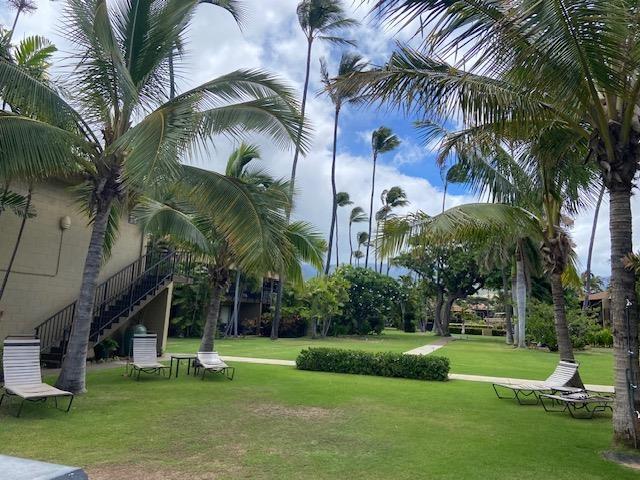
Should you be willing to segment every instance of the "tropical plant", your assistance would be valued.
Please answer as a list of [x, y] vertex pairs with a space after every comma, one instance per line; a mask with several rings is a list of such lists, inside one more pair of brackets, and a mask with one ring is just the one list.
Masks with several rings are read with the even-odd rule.
[[[382, 230], [384, 230], [384, 226], [387, 219], [392, 213], [393, 209], [396, 208], [406, 206], [409, 204], [405, 191], [400, 186], [393, 186], [388, 190], [384, 189], [380, 196], [383, 207], [376, 213], [376, 219], [377, 223], [376, 228], [378, 232], [380, 224], [382, 224]], [[380, 268], [379, 272], [382, 273], [383, 256], [379, 254], [380, 262]], [[387, 264], [387, 275], [390, 267], [390, 261]]]
[[[73, 100], [67, 101], [62, 92], [27, 74], [5, 59], [0, 59], [0, 93], [5, 101], [26, 114], [4, 113], [0, 117], [0, 137], [11, 139], [0, 152], [0, 176], [31, 178], [45, 175], [70, 174], [81, 175], [87, 182], [78, 190], [91, 221], [91, 236], [66, 355], [57, 385], [64, 390], [80, 392], [85, 390], [86, 355], [97, 280], [103, 259], [115, 239], [118, 220], [132, 194], [159, 182], [168, 183], [181, 172], [179, 159], [188, 157], [194, 145], [207, 150], [211, 144], [208, 140], [220, 134], [238, 136], [250, 131], [268, 134], [278, 145], [285, 146], [297, 135], [301, 121], [293, 92], [267, 73], [259, 71], [237, 71], [212, 80], [166, 101], [167, 63], [174, 44], [180, 40], [198, 3], [194, 0], [123, 3], [119, 9], [108, 9], [105, 0], [69, 0], [65, 10], [65, 28], [75, 49], [71, 80], [65, 90]], [[238, 209], [242, 199], [224, 195], [220, 178], [210, 178], [208, 195], [217, 195], [221, 222], [225, 211], [228, 220], [225, 228], [232, 242], [238, 242], [244, 225], [231, 219], [245, 213]], [[248, 249], [259, 240], [252, 236], [242, 248]], [[300, 145], [307, 145], [305, 133]]]
[[[141, 200], [136, 215], [147, 232], [180, 243], [186, 243], [197, 252], [202, 264], [206, 267], [210, 297], [199, 351], [213, 351], [215, 335], [217, 331], [221, 300], [229, 288], [232, 268], [251, 274], [261, 275], [271, 271], [286, 271], [290, 280], [302, 282], [301, 261], [306, 261], [317, 267], [322, 265], [322, 257], [325, 245], [319, 234], [315, 233], [309, 225], [303, 222], [285, 223], [285, 211], [289, 206], [288, 183], [277, 180], [260, 171], [249, 171], [247, 167], [251, 160], [260, 156], [257, 147], [243, 144], [229, 156], [226, 172], [233, 175], [223, 176], [215, 173], [184, 166], [185, 174], [182, 179], [162, 194], [162, 198]], [[252, 251], [248, 251], [229, 236], [227, 228], [218, 221], [215, 211], [220, 200], [215, 192], [211, 191], [204, 195], [203, 191], [213, 181], [227, 182], [244, 195], [247, 218], [236, 217], [236, 222], [242, 224], [243, 235], [257, 238]]]
[[37, 10], [37, 6], [35, 0], [6, 0], [6, 2], [10, 7], [14, 9], [16, 13], [10, 30], [8, 38], [10, 42], [16, 27], [18, 20], [22, 13], [32, 13]]
[[[372, 172], [372, 181], [369, 212], [368, 233], [369, 240], [371, 239], [372, 231], [373, 207], [375, 191], [375, 183], [377, 159], [380, 154], [386, 153], [392, 151], [400, 145], [400, 139], [392, 132], [390, 128], [382, 126], [373, 132], [371, 140], [373, 165]], [[365, 268], [368, 268], [369, 253], [370, 247], [370, 241], [367, 245], [365, 257]]]
[[[341, 208], [346, 207], [353, 204], [348, 193], [346, 192], [338, 192], [336, 196], [336, 205]], [[336, 211], [335, 228], [336, 256], [336, 267], [339, 267], [339, 227], [338, 229], [339, 219]]]
[[[307, 97], [309, 84], [312, 48], [315, 41], [319, 40], [341, 45], [356, 45], [353, 41], [344, 38], [339, 34], [344, 30], [358, 25], [357, 21], [348, 17], [340, 0], [302, 0], [298, 5], [296, 10], [299, 24], [306, 38], [307, 48], [305, 72], [301, 108], [301, 119], [305, 120]], [[281, 281], [278, 286], [274, 315], [272, 325], [271, 339], [277, 339], [281, 315], [282, 297], [285, 280], [284, 274], [280, 272]], [[297, 166], [300, 154], [302, 150], [303, 130], [299, 129], [297, 133], [294, 157], [292, 164], [290, 180], [290, 197], [294, 196]], [[287, 210], [287, 221], [289, 220], [291, 212]]]
[[352, 209], [350, 213], [349, 220], [348, 235], [349, 233], [350, 258], [349, 264], [351, 265], [354, 254], [352, 238], [352, 224], [357, 223], [367, 222], [368, 218], [362, 207], [357, 206]]
[[360, 267], [360, 261], [363, 257], [364, 259], [364, 254], [361, 250], [357, 250], [353, 252], [353, 256], [356, 260], [356, 266]]
[[[336, 163], [338, 132], [339, 118], [342, 106], [353, 99], [352, 95], [340, 88], [335, 88], [331, 83], [331, 79], [325, 58], [321, 58], [320, 62], [321, 68], [321, 79], [334, 106], [334, 120], [331, 175], [332, 197], [332, 204], [331, 221], [327, 259], [325, 270], [325, 274], [328, 274], [331, 259], [333, 240], [334, 228], [337, 228], [337, 208], [338, 208], [336, 180]], [[347, 76], [354, 72], [361, 71], [367, 66], [361, 56], [357, 54], [343, 53], [340, 60], [337, 76], [342, 77]], [[336, 256], [338, 257], [337, 247], [338, 243], [337, 234], [336, 235]], [[336, 264], [339, 267], [339, 259], [336, 258]]]
[[316, 338], [318, 334], [318, 328], [321, 337], [326, 337], [332, 325], [333, 319], [342, 313], [343, 308], [349, 299], [348, 289], [350, 284], [341, 275], [326, 275], [313, 278], [305, 282], [298, 311], [299, 315], [310, 321], [311, 327], [312, 337]]
[[[366, 97], [402, 105], [407, 110], [442, 119], [455, 112], [467, 127], [477, 128], [499, 136], [529, 138], [535, 132], [551, 126], [569, 131], [588, 149], [587, 162], [592, 162], [598, 167], [609, 194], [611, 249], [611, 308], [613, 328], [617, 333], [614, 347], [616, 351], [615, 378], [616, 395], [613, 421], [615, 442], [634, 448], [640, 447], [640, 421], [635, 414], [640, 408], [640, 390], [628, 387], [640, 384], [640, 363], [628, 360], [639, 356], [637, 299], [632, 272], [625, 269], [622, 259], [632, 251], [632, 219], [630, 201], [640, 154], [640, 58], [636, 54], [640, 40], [639, 20], [634, 5], [626, 1], [588, 0], [518, 3], [502, 0], [487, 5], [464, 0], [442, 1], [377, 0], [372, 7], [374, 13], [400, 27], [417, 28], [416, 34], [424, 35], [424, 41], [418, 50], [402, 45], [386, 65], [368, 76], [350, 79]], [[446, 64], [443, 58], [453, 59], [457, 65]]]

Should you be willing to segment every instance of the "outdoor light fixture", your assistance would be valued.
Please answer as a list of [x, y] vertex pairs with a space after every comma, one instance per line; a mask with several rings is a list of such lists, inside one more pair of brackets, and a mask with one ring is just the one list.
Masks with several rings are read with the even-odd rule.
[[71, 220], [69, 216], [64, 216], [60, 218], [59, 222], [59, 226], [61, 230], [68, 230], [71, 226]]

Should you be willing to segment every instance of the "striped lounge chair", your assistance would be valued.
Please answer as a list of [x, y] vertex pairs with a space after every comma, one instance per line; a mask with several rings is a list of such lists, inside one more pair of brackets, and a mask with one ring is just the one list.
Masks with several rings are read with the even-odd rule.
[[[494, 383], [493, 387], [496, 394], [500, 399], [515, 399], [521, 404], [536, 404], [540, 403], [540, 394], [569, 393], [575, 393], [584, 392], [585, 388], [579, 375], [578, 370], [579, 364], [566, 361], [560, 361], [555, 370], [544, 382], [538, 383]], [[513, 393], [509, 396], [500, 395], [500, 391], [508, 390]]]
[[42, 375], [40, 361], [40, 353], [41, 345], [39, 339], [31, 337], [10, 337], [5, 338], [3, 350], [4, 391], [0, 399], [0, 406], [6, 397], [17, 397], [22, 399], [16, 416], [19, 417], [25, 402], [40, 402], [45, 403], [48, 398], [54, 398], [56, 408], [58, 408], [58, 397], [69, 397], [66, 413], [70, 410], [74, 397], [72, 393], [58, 389], [42, 382]]
[[235, 373], [235, 368], [229, 366], [222, 360], [217, 352], [198, 352], [196, 361], [195, 362], [195, 375], [198, 375], [199, 370], [202, 369], [202, 380], [204, 380], [205, 375], [207, 372], [216, 373], [220, 373], [230, 380], [233, 380]]
[[169, 370], [169, 378], [171, 375], [170, 370], [170, 366], [164, 365], [157, 360], [157, 334], [137, 334], [133, 336], [133, 360], [128, 366], [130, 369], [130, 376], [135, 376], [137, 371], [136, 379], [139, 380], [141, 373], [153, 374], [154, 373], [159, 375], [161, 372], [164, 376], [165, 371]]

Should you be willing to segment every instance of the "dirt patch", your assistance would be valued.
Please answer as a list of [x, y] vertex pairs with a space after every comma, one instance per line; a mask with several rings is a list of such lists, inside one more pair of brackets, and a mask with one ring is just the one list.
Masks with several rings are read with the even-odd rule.
[[320, 420], [335, 416], [335, 411], [329, 409], [318, 407], [299, 407], [287, 406], [279, 404], [261, 404], [251, 408], [250, 411], [258, 416], [284, 418], [293, 418], [305, 420]]
[[628, 453], [612, 451], [607, 451], [603, 453], [603, 457], [608, 460], [619, 464], [632, 469], [640, 470], [640, 455]]

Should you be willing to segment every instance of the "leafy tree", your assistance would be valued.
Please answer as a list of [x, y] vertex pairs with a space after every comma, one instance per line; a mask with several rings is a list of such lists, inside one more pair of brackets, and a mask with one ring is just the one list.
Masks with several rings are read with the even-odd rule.
[[401, 294], [399, 286], [396, 280], [365, 268], [356, 268], [344, 265], [339, 268], [334, 275], [345, 279], [349, 285], [349, 299], [343, 309], [342, 314], [335, 318], [336, 331], [345, 334], [354, 334], [363, 335], [371, 333], [381, 333], [385, 325], [385, 319], [391, 319], [399, 303]]
[[[369, 213], [368, 238], [371, 239], [372, 231], [373, 206], [375, 191], [375, 183], [377, 159], [380, 154], [387, 153], [397, 148], [400, 144], [399, 138], [387, 127], [382, 126], [373, 132], [371, 141], [373, 166], [372, 173], [372, 182]], [[370, 241], [367, 245], [365, 257], [365, 268], [368, 268]]]
[[[329, 267], [331, 262], [334, 228], [337, 230], [338, 225], [337, 220], [337, 207], [345, 205], [339, 205], [336, 183], [336, 161], [339, 119], [342, 107], [346, 103], [352, 100], [352, 95], [343, 89], [332, 86], [326, 61], [323, 57], [320, 61], [321, 67], [321, 79], [334, 106], [334, 121], [331, 176], [332, 194], [332, 204], [331, 223], [329, 237], [327, 258], [325, 270], [326, 275], [329, 271]], [[366, 65], [361, 56], [357, 54], [343, 53], [340, 60], [337, 76], [347, 76], [355, 72], [364, 70]], [[339, 266], [338, 251], [338, 239], [336, 234], [336, 265]]]
[[[220, 134], [235, 136], [251, 131], [267, 134], [281, 145], [286, 145], [299, 131], [301, 122], [293, 92], [269, 75], [259, 71], [237, 71], [209, 81], [166, 102], [167, 64], [174, 45], [179, 42], [198, 4], [197, 0], [128, 3], [117, 9], [109, 9], [105, 0], [69, 0], [65, 12], [65, 29], [74, 48], [70, 82], [65, 89], [55, 89], [22, 71], [6, 59], [0, 59], [0, 82], [2, 98], [19, 111], [34, 114], [5, 114], [0, 117], [0, 136], [10, 140], [0, 154], [0, 176], [30, 178], [44, 175], [73, 174], [82, 176], [87, 182], [79, 189], [91, 221], [91, 236], [67, 351], [57, 386], [68, 391], [81, 392], [85, 390], [86, 358], [95, 291], [102, 261], [116, 237], [117, 220], [134, 194], [158, 182], [168, 183], [181, 172], [179, 160], [187, 158], [195, 144], [207, 149], [211, 139]], [[233, 242], [246, 242], [244, 248], [258, 240], [241, 234], [247, 222], [237, 223], [238, 217], [247, 213], [237, 208], [241, 201], [223, 194], [225, 178], [211, 178], [212, 195], [218, 195], [219, 221], [224, 222]], [[62, 91], [70, 93], [68, 102]]]
[[299, 314], [310, 321], [313, 339], [318, 335], [318, 326], [322, 337], [326, 337], [332, 325], [332, 320], [337, 316], [341, 315], [344, 307], [349, 299], [349, 283], [345, 278], [339, 275], [326, 275], [313, 278], [305, 282], [299, 310]]

